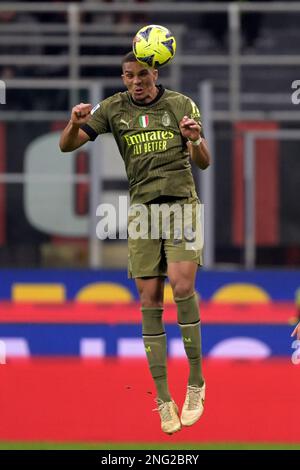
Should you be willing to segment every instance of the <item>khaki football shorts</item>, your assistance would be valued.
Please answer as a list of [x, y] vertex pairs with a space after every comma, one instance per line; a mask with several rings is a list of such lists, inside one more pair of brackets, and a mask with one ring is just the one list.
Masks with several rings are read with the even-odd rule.
[[167, 276], [167, 263], [183, 261], [195, 261], [199, 266], [203, 264], [202, 258], [203, 254], [203, 224], [202, 205], [197, 197], [192, 196], [185, 198], [170, 198], [144, 204], [135, 204], [130, 207], [128, 221], [128, 278]]

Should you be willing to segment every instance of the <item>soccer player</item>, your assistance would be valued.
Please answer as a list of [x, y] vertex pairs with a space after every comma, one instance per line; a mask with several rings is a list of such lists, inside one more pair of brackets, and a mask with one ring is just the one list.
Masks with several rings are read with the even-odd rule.
[[294, 329], [291, 335], [291, 337], [295, 336], [296, 334], [297, 339], [300, 340], [300, 322], [299, 322]]
[[[73, 151], [88, 141], [94, 141], [99, 134], [111, 132], [115, 138], [126, 168], [129, 185], [131, 208], [145, 207], [149, 218], [153, 206], [163, 204], [171, 210], [173, 206], [183, 208], [187, 206], [191, 208], [190, 228], [194, 237], [178, 237], [175, 233], [165, 236], [163, 223], [159, 227], [159, 236], [155, 238], [150, 236], [137, 239], [129, 234], [129, 277], [134, 278], [140, 296], [142, 317], [142, 333], [149, 367], [156, 387], [158, 408], [161, 420], [161, 429], [169, 435], [181, 429], [181, 424], [189, 426], [195, 423], [203, 413], [205, 393], [205, 384], [202, 372], [201, 338], [198, 300], [195, 291], [195, 279], [198, 266], [202, 264], [202, 246], [198, 243], [199, 227], [196, 234], [197, 218], [195, 214], [200, 205], [196, 192], [189, 157], [202, 171], [210, 165], [210, 154], [201, 130], [200, 113], [194, 102], [182, 94], [168, 90], [157, 84], [158, 70], [139, 64], [131, 51], [124, 58], [122, 64], [122, 79], [128, 91], [118, 93], [104, 100], [92, 109], [92, 105], [81, 103], [72, 109], [71, 119], [61, 135], [60, 147], [63, 152]], [[189, 366], [189, 376], [185, 401], [180, 418], [177, 406], [173, 400], [168, 386], [167, 373], [167, 345], [163, 319], [164, 280], [168, 275], [177, 307], [178, 321]], [[129, 227], [136, 222], [136, 214], [129, 212]], [[170, 224], [175, 227], [175, 214], [171, 212]]]

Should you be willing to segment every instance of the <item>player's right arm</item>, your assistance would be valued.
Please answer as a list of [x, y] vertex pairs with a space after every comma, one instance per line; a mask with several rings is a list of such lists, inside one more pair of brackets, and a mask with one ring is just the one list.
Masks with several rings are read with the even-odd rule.
[[71, 118], [65, 129], [62, 132], [59, 144], [60, 148], [62, 152], [70, 152], [78, 148], [90, 140], [90, 138], [87, 133], [83, 131], [80, 127], [88, 122], [91, 116], [92, 105], [90, 104], [81, 103], [73, 107], [71, 114]]

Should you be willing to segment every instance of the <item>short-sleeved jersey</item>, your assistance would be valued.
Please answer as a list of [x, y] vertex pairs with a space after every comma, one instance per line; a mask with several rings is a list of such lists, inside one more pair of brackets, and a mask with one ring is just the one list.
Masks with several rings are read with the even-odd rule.
[[89, 136], [92, 141], [100, 134], [109, 132], [113, 134], [124, 162], [128, 178], [131, 203], [146, 203], [162, 196], [188, 197], [195, 193], [195, 189], [186, 142], [180, 132], [179, 123], [185, 114], [200, 122], [200, 113], [194, 102], [189, 98], [181, 94], [160, 87], [157, 99], [146, 105], [140, 105], [133, 101], [128, 92], [120, 92], [104, 100], [96, 106], [90, 120], [82, 128]]

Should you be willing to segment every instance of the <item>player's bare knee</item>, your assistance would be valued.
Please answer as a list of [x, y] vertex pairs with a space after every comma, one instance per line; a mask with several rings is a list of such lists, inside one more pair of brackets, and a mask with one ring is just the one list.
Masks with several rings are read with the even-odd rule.
[[153, 308], [162, 307], [163, 305], [163, 300], [161, 296], [157, 291], [154, 291], [142, 288], [143, 289], [139, 289], [140, 300], [142, 308]]
[[184, 298], [188, 297], [193, 294], [194, 290], [194, 285], [192, 285], [189, 283], [182, 281], [184, 282], [179, 282], [174, 285], [173, 288], [173, 295], [175, 299], [179, 298]]

